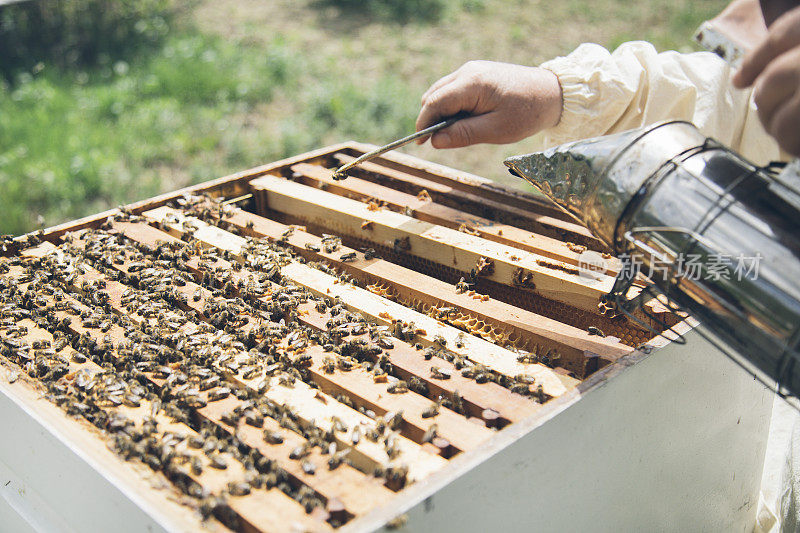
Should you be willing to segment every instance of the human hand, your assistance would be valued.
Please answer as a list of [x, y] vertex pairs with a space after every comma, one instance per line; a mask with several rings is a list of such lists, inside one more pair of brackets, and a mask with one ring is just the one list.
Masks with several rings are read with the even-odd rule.
[[[417, 132], [445, 118], [463, 112], [471, 115], [432, 135], [431, 142], [435, 148], [457, 148], [479, 143], [505, 144], [518, 141], [558, 123], [562, 109], [561, 90], [557, 76], [551, 72], [542, 68], [487, 61], [470, 61], [457, 70], [434, 83], [422, 96], [422, 106], [416, 122]], [[420, 145], [425, 142], [424, 138], [417, 141]]]
[[759, 117], [766, 131], [775, 138], [783, 150], [800, 157], [800, 6], [787, 12], [778, 18], [768, 29], [767, 37], [743, 59], [741, 67], [733, 79], [734, 87], [743, 88], [753, 85], [753, 97], [758, 109]]
[[709, 21], [714, 26], [723, 34], [734, 40], [746, 51], [752, 50], [766, 37], [767, 29], [762, 15], [761, 8], [758, 0], [733, 0], [721, 13]]

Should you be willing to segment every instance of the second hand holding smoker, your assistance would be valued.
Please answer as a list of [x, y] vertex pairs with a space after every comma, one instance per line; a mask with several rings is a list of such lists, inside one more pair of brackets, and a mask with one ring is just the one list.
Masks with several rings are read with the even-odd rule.
[[[623, 260], [623, 268], [602, 305], [633, 317], [646, 300], [664, 294], [673, 311], [688, 313], [697, 318], [705, 330], [728, 346], [725, 351], [746, 368], [754, 367], [783, 391], [800, 397], [800, 371], [796, 370], [800, 337], [800, 163], [793, 161], [778, 174], [772, 167], [758, 167], [716, 141], [701, 134], [690, 122], [673, 121], [603, 137], [570, 143], [538, 153], [510, 158], [505, 161], [511, 172], [537, 186], [558, 205], [585, 223], [591, 231]], [[634, 298], [627, 298], [628, 290], [640, 270], [652, 274], [651, 284]]]

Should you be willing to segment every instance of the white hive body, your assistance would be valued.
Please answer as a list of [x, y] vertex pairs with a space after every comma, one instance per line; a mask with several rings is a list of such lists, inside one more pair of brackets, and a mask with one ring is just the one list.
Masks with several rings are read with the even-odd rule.
[[[411, 530], [644, 530], [660, 523], [667, 530], [747, 530], [753, 525], [773, 394], [700, 335], [693, 321], [671, 315], [658, 301], [612, 316], [607, 297], [625, 264], [610, 254], [618, 236], [602, 224], [627, 207], [620, 195], [637, 192], [632, 179], [600, 191], [601, 206], [582, 193], [598, 185], [601, 158], [580, 160], [569, 181], [552, 181], [554, 196], [575, 213], [594, 212], [591, 231], [542, 198], [463, 172], [392, 152], [350, 168], [347, 179], [335, 180], [334, 171], [376, 147], [346, 142], [8, 241], [0, 261], [0, 417], [11, 429], [0, 440], [0, 530], [29, 531], [368, 531], [396, 525]], [[580, 259], [590, 251], [603, 259], [602, 268], [585, 277]], [[647, 292], [636, 279], [625, 295]]]

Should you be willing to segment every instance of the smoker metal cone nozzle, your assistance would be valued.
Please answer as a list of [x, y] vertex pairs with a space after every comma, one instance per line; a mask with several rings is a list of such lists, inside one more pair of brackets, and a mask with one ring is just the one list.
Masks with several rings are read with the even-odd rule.
[[617, 223], [631, 201], [650, 177], [668, 161], [694, 147], [701, 146], [706, 139], [691, 123], [680, 121], [669, 121], [645, 128], [565, 144], [532, 154], [511, 157], [503, 161], [511, 173], [526, 180], [538, 188], [559, 206], [578, 218], [599, 238], [607, 245], [614, 246]]

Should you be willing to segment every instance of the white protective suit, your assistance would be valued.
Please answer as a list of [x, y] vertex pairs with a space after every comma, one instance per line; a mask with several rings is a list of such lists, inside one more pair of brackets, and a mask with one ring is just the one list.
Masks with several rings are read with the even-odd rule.
[[[705, 134], [732, 148], [754, 163], [761, 165], [787, 158], [760, 123], [750, 90], [735, 90], [730, 80], [734, 71], [726, 62], [710, 52], [684, 54], [673, 51], [658, 53], [650, 43], [629, 41], [611, 53], [597, 44], [583, 44], [566, 57], [559, 57], [540, 65], [558, 75], [563, 96], [562, 116], [557, 126], [543, 132], [538, 140], [544, 147], [640, 127], [667, 119], [684, 119], [692, 122]], [[800, 523], [798, 519], [800, 496], [800, 426], [796, 412], [779, 398], [774, 406], [755, 532], [796, 531]]]
[[623, 44], [612, 53], [597, 44], [583, 44], [566, 57], [559, 57], [540, 65], [558, 75], [563, 95], [563, 109], [559, 124], [543, 133], [543, 141], [547, 146], [631, 129], [669, 119], [681, 119], [691, 121], [705, 134], [718, 140], [758, 165], [784, 158], [776, 142], [763, 129], [750, 96], [751, 90], [734, 89], [730, 80], [733, 70], [721, 59], [710, 51], [684, 54], [673, 51], [658, 53], [650, 43], [638, 41]]

